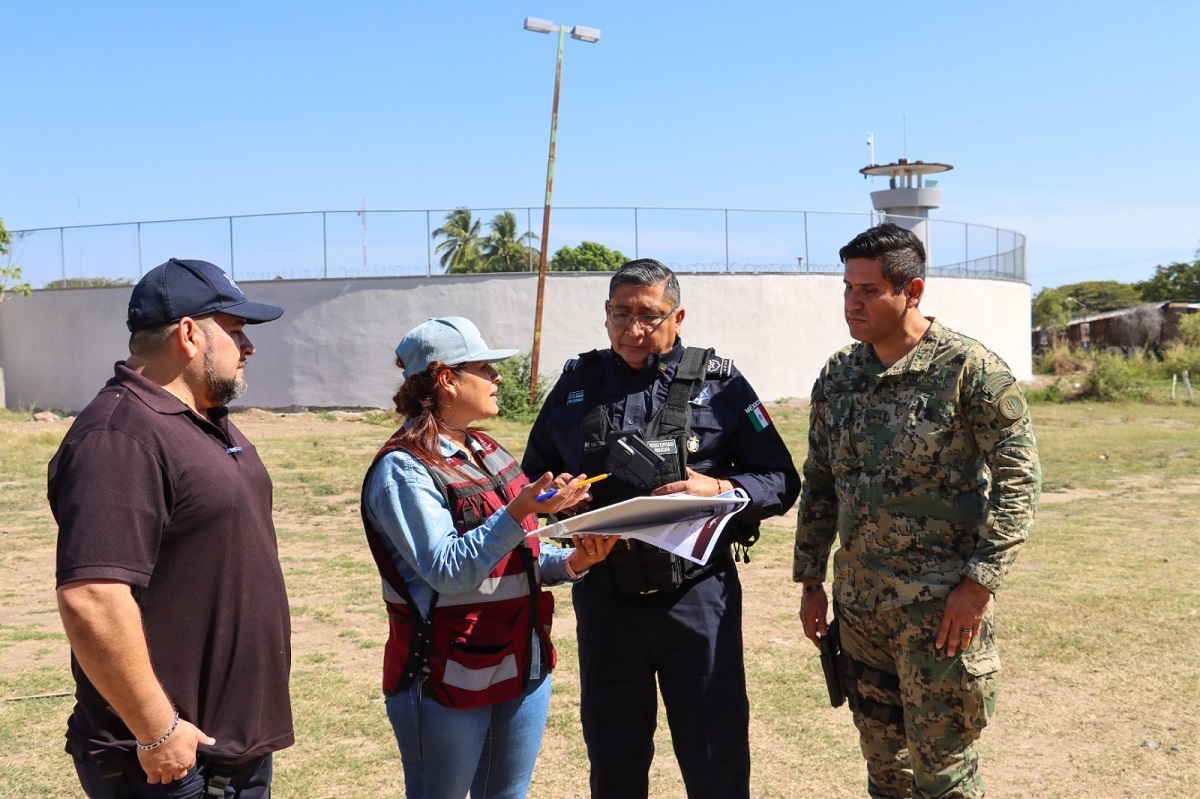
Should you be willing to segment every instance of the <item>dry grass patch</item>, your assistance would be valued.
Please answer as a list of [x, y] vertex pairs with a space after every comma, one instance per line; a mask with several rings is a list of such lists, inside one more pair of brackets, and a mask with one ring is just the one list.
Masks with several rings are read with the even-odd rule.
[[[1034, 407], [1048, 489], [1034, 533], [999, 599], [1000, 642], [1004, 665], [999, 713], [981, 743], [983, 769], [992, 795], [1033, 799], [1200, 796], [1200, 598], [1194, 577], [1200, 567], [1200, 427], [1194, 407], [1059, 405]], [[276, 521], [293, 614], [293, 690], [298, 744], [277, 757], [277, 793], [300, 798], [402, 795], [401, 767], [378, 690], [386, 626], [377, 579], [357, 517], [357, 490], [368, 461], [390, 429], [340, 416], [251, 412], [234, 417], [262, 453], [276, 484]], [[11, 699], [71, 690], [67, 649], [53, 605], [54, 530], [44, 499], [45, 466], [68, 424], [0, 420], [0, 700], [0, 797], [75, 796], [79, 791], [61, 741], [70, 698]], [[865, 778], [849, 713], [828, 708], [815, 651], [801, 633], [796, 616], [800, 596], [790, 578], [793, 514], [769, 525], [741, 572], [745, 593], [745, 644], [751, 696], [754, 797], [861, 797]], [[587, 797], [587, 760], [579, 729], [578, 680], [569, 592], [559, 587], [556, 637], [560, 658], [551, 710], [531, 797]], [[650, 795], [665, 799], [684, 796], [662, 713]], [[807, 415], [801, 405], [771, 407], [773, 418], [801, 464]], [[526, 426], [496, 421], [489, 430], [520, 455]]]

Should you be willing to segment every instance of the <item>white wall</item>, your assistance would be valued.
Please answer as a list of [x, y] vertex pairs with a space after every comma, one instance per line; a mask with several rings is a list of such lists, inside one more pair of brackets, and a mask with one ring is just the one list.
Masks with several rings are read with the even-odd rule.
[[[245, 282], [239, 284], [252, 300], [280, 305], [286, 310], [281, 320], [247, 329], [257, 349], [245, 373], [251, 388], [238, 405], [265, 407], [388, 407], [401, 375], [394, 365], [393, 347], [408, 329], [432, 316], [461, 315], [473, 319], [493, 346], [530, 350], [537, 275], [521, 273], [500, 275]], [[684, 343], [715, 348], [724, 357], [732, 357], [765, 401], [808, 396], [815, 377], [829, 354], [850, 341], [841, 312], [841, 275], [791, 274], [680, 275], [686, 317], [683, 326]], [[38, 291], [30, 298], [10, 297], [0, 304], [0, 366], [4, 367], [8, 407], [82, 408], [112, 374], [112, 364], [126, 356], [128, 334], [124, 324], [129, 288]], [[1020, 379], [1031, 376], [1029, 284], [1008, 281], [936, 277], [929, 280], [921, 309], [949, 326], [981, 340], [1004, 357]], [[549, 274], [546, 285], [540, 372], [555, 377], [568, 357], [607, 344], [602, 317], [609, 275], [597, 273]]]

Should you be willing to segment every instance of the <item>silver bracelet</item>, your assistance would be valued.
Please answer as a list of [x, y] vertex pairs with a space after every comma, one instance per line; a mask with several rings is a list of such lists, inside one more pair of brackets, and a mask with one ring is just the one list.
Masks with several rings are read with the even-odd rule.
[[176, 711], [172, 722], [168, 730], [157, 740], [150, 744], [142, 744], [135, 741], [137, 749], [141, 751], [150, 751], [156, 749], [165, 744], [176, 729], [180, 719], [180, 713]]

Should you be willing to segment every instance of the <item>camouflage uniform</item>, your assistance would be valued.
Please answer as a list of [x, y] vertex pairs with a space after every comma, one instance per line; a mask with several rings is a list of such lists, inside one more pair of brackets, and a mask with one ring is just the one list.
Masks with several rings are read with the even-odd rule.
[[898, 678], [858, 684], [862, 693], [881, 705], [902, 707], [902, 721], [854, 713], [874, 797], [983, 797], [973, 746], [994, 707], [999, 666], [991, 607], [969, 648], [949, 659], [933, 648], [948, 593], [967, 576], [994, 592], [1000, 587], [1031, 527], [1042, 478], [1027, 404], [1007, 364], [981, 344], [934, 322], [914, 350], [885, 370], [867, 344], [857, 343], [836, 353], [827, 363], [813, 388], [809, 441], [794, 557], [794, 580], [823, 580], [835, 534], [841, 545], [834, 558], [834, 603], [841, 621], [843, 647], [855, 660]]

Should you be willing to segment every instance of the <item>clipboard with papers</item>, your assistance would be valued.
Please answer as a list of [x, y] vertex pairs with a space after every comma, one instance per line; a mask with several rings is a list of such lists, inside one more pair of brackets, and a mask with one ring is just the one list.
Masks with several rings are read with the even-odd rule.
[[637, 497], [602, 508], [566, 518], [539, 528], [537, 532], [542, 538], [568, 538], [574, 534], [614, 535], [639, 540], [698, 564], [706, 564], [725, 526], [731, 517], [749, 504], [749, 496], [740, 488], [712, 497], [702, 497], [685, 494]]

